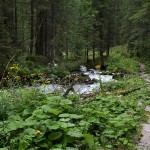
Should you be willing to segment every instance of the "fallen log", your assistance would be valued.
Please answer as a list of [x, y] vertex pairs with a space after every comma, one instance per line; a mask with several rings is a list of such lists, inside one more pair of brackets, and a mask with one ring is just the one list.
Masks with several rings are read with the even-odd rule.
[[131, 93], [141, 89], [142, 88], [133, 88], [135, 89], [124, 90], [115, 92], [114, 94], [117, 95], [123, 95], [124, 96]]

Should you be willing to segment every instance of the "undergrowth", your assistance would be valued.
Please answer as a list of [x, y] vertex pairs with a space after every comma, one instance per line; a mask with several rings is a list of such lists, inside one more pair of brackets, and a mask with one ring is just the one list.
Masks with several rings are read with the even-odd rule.
[[[59, 96], [59, 93], [55, 94], [45, 94], [36, 89], [22, 89], [20, 86], [20, 82], [30, 82], [30, 80], [38, 80], [42, 77], [45, 83], [45, 78], [50, 78], [48, 84], [71, 73], [70, 72], [77, 71], [81, 63], [79, 62], [74, 63], [70, 62], [59, 64], [56, 66], [52, 66], [42, 67], [43, 63], [44, 59], [41, 58], [43, 61], [39, 62], [37, 58], [29, 58], [25, 64], [24, 61], [19, 63], [15, 63], [8, 68], [8, 73], [3, 82], [7, 79], [9, 80], [10, 84], [14, 85], [18, 84], [19, 89], [11, 88], [5, 90], [1, 89], [0, 94], [0, 150], [77, 150], [125, 150], [132, 150], [136, 149], [136, 142], [138, 142], [141, 135], [141, 123], [146, 120], [144, 109], [146, 105], [150, 104], [149, 95], [146, 83], [140, 78], [135, 75], [139, 69], [137, 62], [126, 54], [126, 47], [118, 46], [111, 50], [111, 52], [106, 62], [107, 68], [111, 72], [127, 74], [124, 78], [121, 78], [117, 81], [101, 84], [101, 91], [92, 94], [84, 97], [75, 94], [71, 95], [66, 98]], [[39, 64], [36, 67], [35, 64]]]
[[117, 46], [113, 48], [112, 48], [110, 52], [110, 55], [106, 61], [106, 65], [108, 66], [107, 69], [112, 72], [118, 72], [130, 74], [134, 74], [138, 73], [139, 69], [138, 63], [132, 58], [127, 53], [127, 47], [125, 46]]
[[[39, 150], [43, 149], [48, 150], [80, 150], [87, 149], [85, 150], [110, 149], [110, 150], [117, 149], [135, 149], [135, 141], [140, 135], [140, 124], [144, 119], [144, 114], [145, 100], [148, 101], [147, 97], [148, 97], [145, 83], [142, 79], [135, 77], [129, 77], [117, 82], [103, 84], [103, 88], [100, 93], [89, 99], [82, 99], [78, 96], [72, 96], [65, 98], [55, 95], [43, 94], [38, 90], [13, 89], [6, 91], [0, 92], [0, 148], [4, 148], [8, 150]], [[130, 93], [129, 91], [135, 88], [138, 89]], [[139, 100], [142, 100], [142, 105], [139, 106]], [[126, 91], [125, 96], [123, 91]]]

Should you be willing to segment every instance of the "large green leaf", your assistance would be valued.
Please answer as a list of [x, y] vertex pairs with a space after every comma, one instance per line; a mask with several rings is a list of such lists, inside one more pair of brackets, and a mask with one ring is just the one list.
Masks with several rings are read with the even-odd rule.
[[88, 122], [93, 123], [99, 123], [99, 119], [95, 117], [89, 117], [88, 120]]
[[41, 108], [45, 111], [43, 112], [48, 112], [53, 114], [56, 115], [60, 114], [60, 110], [56, 109], [54, 109], [48, 105], [43, 105]]
[[27, 126], [31, 126], [37, 124], [38, 121], [32, 116], [28, 118], [25, 120], [25, 125]]
[[74, 128], [70, 129], [67, 133], [67, 135], [70, 135], [72, 137], [78, 137], [76, 138], [82, 137], [82, 132], [77, 128]]
[[59, 127], [65, 128], [74, 127], [75, 125], [75, 124], [67, 122], [59, 122], [57, 123], [61, 126]]
[[36, 130], [32, 128], [28, 128], [26, 129], [25, 129], [24, 133], [29, 135], [33, 137], [34, 136], [36, 135]]
[[48, 105], [44, 105], [40, 107], [46, 112], [48, 112], [52, 107]]
[[64, 114], [60, 114], [59, 117], [66, 118], [68, 118], [70, 114], [66, 113]]
[[85, 143], [87, 143], [89, 146], [90, 147], [94, 145], [94, 139], [92, 135], [88, 134], [83, 134], [84, 139]]
[[59, 96], [50, 96], [52, 97], [47, 97], [48, 103], [49, 104], [50, 104], [54, 105], [55, 103], [55, 105], [59, 103], [59, 100], [60, 102], [62, 98]]
[[19, 145], [19, 149], [17, 150], [24, 150], [28, 147], [29, 143], [28, 142], [24, 140], [20, 140]]
[[60, 114], [59, 117], [65, 118], [69, 118], [76, 119], [83, 118], [83, 115], [72, 114], [64, 113], [65, 114]]
[[56, 130], [60, 128], [60, 123], [59, 125], [57, 121], [47, 120], [45, 121], [44, 122], [46, 126], [49, 130]]
[[22, 118], [18, 115], [12, 115], [7, 119], [10, 121], [23, 121]]
[[31, 110], [29, 109], [25, 109], [23, 112], [24, 117], [26, 115], [27, 115], [31, 114]]
[[13, 131], [24, 127], [24, 122], [20, 121], [12, 121], [14, 122], [10, 122], [7, 126], [6, 130], [9, 131]]
[[51, 141], [59, 139], [62, 135], [62, 132], [53, 132], [55, 133], [51, 133], [48, 137], [50, 141], [51, 139]]
[[62, 105], [71, 105], [72, 103], [72, 101], [68, 99], [62, 99], [59, 104]]
[[64, 122], [69, 122], [70, 120], [70, 118], [62, 118], [58, 120]]
[[43, 110], [44, 109], [37, 109], [35, 110], [34, 110], [32, 114], [36, 116], [37, 115], [42, 115], [44, 113]]

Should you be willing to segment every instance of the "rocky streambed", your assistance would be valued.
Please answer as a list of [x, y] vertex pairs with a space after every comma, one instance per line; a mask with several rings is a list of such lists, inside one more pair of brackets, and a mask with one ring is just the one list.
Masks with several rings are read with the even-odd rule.
[[[89, 94], [100, 89], [100, 84], [107, 82], [114, 81], [113, 76], [113, 74], [109, 75], [108, 74], [104, 75], [103, 75], [104, 73], [102, 71], [93, 69], [89, 69], [89, 70], [84, 66], [80, 66], [80, 72], [75, 73], [70, 75], [70, 79], [68, 78], [68, 82], [64, 84], [65, 83], [60, 82], [60, 84], [49, 84], [42, 86], [44, 85], [39, 86], [38, 89], [39, 89], [45, 93], [53, 93], [57, 92], [64, 93], [67, 91], [68, 87], [68, 86], [72, 84], [72, 88], [70, 89], [69, 94], [76, 93], [81, 95], [84, 94]], [[70, 80], [73, 80], [71, 79], [72, 75], [74, 79], [73, 84], [72, 83]], [[84, 79], [84, 80], [81, 79], [85, 78]]]

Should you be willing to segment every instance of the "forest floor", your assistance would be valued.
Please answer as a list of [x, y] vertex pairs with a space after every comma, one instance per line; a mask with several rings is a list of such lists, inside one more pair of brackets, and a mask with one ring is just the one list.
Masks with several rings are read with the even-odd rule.
[[[148, 119], [147, 122], [148, 123], [143, 123], [142, 126], [142, 137], [139, 144], [138, 145], [138, 149], [150, 150], [150, 106], [146, 106], [145, 111], [146, 109]], [[150, 74], [146, 74], [145, 71], [145, 65], [141, 64], [140, 65], [140, 75], [148, 84], [148, 88], [150, 91]]]

